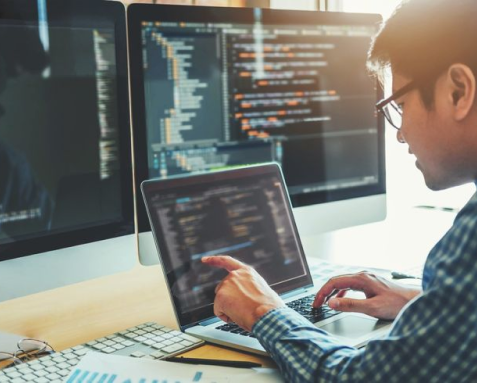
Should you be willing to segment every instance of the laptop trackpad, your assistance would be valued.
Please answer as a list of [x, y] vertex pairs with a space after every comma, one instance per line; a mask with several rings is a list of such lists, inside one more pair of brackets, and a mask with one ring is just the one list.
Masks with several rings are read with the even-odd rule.
[[357, 316], [350, 315], [340, 319], [333, 322], [319, 327], [320, 328], [332, 334], [343, 337], [354, 338], [358, 338], [380, 328], [381, 326], [377, 319], [370, 319]]

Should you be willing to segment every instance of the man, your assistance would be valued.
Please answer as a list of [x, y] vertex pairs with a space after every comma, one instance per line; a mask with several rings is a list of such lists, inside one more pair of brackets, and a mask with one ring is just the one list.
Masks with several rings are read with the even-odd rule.
[[[425, 266], [421, 291], [406, 288], [367, 273], [333, 278], [317, 293], [314, 306], [324, 304], [324, 298], [334, 290], [353, 289], [363, 291], [368, 299], [356, 300], [345, 298], [343, 292], [329, 302], [330, 307], [342, 311], [358, 311], [381, 318], [396, 319], [387, 337], [369, 342], [366, 348], [359, 350], [344, 346], [285, 306], [283, 302], [253, 269], [229, 257], [206, 257], [204, 263], [229, 270], [229, 275], [217, 286], [214, 311], [224, 321], [234, 321], [246, 329], [252, 331], [277, 363], [288, 382], [320, 381], [333, 382], [477, 382], [477, 193], [457, 216], [451, 229], [430, 252]], [[390, 123], [398, 128], [397, 141], [409, 144], [409, 151], [417, 157], [416, 165], [422, 173], [429, 188], [439, 190], [477, 180], [477, 44], [477, 3], [473, 0], [412, 0], [399, 7], [377, 35], [369, 53], [369, 66], [376, 76], [389, 66], [393, 76], [393, 96], [377, 105]]]

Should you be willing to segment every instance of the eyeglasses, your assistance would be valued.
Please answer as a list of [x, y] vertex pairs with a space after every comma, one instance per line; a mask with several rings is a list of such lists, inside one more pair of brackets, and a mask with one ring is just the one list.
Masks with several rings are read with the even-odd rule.
[[385, 116], [386, 120], [395, 128], [400, 131], [402, 122], [402, 110], [400, 106], [396, 104], [395, 100], [401, 97], [405, 94], [417, 87], [417, 81], [412, 81], [406, 85], [391, 95], [391, 96], [380, 101], [376, 105], [376, 109]]
[[18, 341], [17, 346], [17, 351], [13, 353], [5, 352], [0, 351], [0, 361], [11, 360], [14, 364], [18, 364], [30, 361], [44, 355], [48, 355], [53, 353], [56, 351], [47, 342], [39, 340], [29, 338], [25, 338]]

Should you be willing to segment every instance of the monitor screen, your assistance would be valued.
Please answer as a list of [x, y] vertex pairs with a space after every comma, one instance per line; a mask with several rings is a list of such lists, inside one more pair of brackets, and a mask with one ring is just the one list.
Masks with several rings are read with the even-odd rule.
[[[210, 171], [242, 165], [271, 161], [278, 162], [282, 167], [292, 203], [295, 207], [385, 193], [383, 120], [375, 113], [375, 104], [381, 95], [374, 81], [366, 73], [366, 55], [372, 36], [376, 33], [380, 18], [376, 15], [365, 15], [252, 9], [194, 8], [137, 5], [129, 7], [133, 119], [137, 173], [139, 180]], [[148, 228], [142, 206], [138, 206], [140, 232]]]
[[76, 2], [57, 0], [20, 1], [0, 1], [0, 260], [12, 258], [133, 233], [133, 213], [127, 77], [124, 9], [121, 4], [108, 2]]

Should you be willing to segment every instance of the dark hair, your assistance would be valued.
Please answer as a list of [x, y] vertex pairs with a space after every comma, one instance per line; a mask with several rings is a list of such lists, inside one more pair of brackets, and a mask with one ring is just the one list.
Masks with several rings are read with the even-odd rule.
[[477, 72], [477, 0], [409, 0], [403, 2], [383, 25], [374, 39], [368, 54], [368, 69], [376, 76], [382, 80], [386, 69], [391, 67], [393, 71], [418, 82], [422, 100], [429, 109], [433, 106], [435, 85], [436, 79], [454, 63], [460, 63], [469, 66], [475, 76]]

